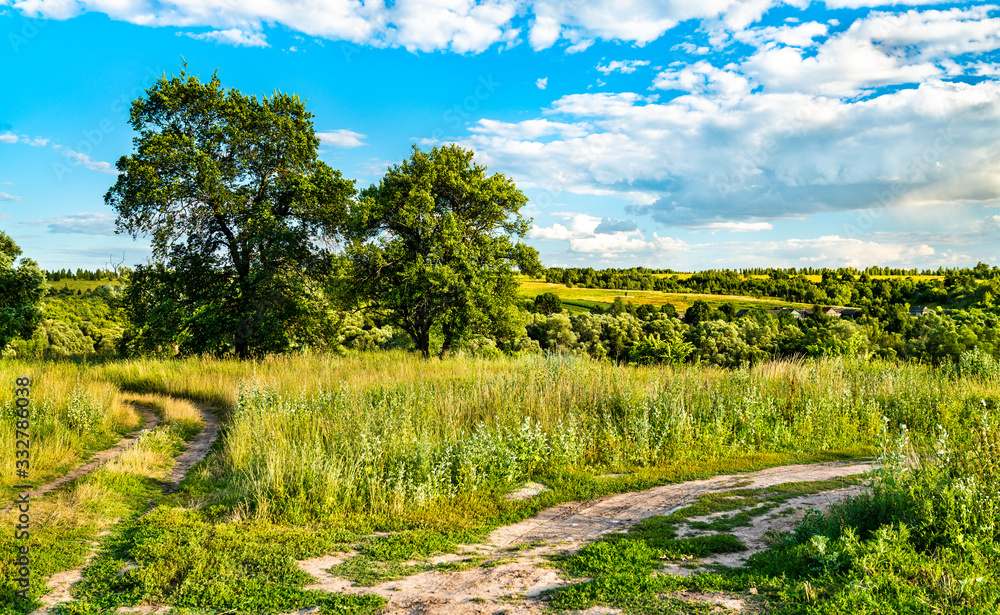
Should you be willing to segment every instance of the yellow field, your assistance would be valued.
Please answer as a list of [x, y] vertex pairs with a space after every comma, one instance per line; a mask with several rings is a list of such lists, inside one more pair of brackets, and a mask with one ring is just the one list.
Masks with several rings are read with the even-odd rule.
[[619, 295], [624, 300], [639, 304], [645, 303], [659, 305], [670, 303], [679, 311], [685, 311], [694, 301], [703, 300], [712, 307], [718, 307], [726, 303], [732, 303], [738, 308], [760, 307], [765, 308], [788, 306], [795, 307], [811, 307], [807, 304], [791, 302], [776, 298], [757, 298], [745, 296], [686, 293], [667, 293], [655, 291], [604, 289], [593, 289], [577, 287], [569, 288], [561, 284], [548, 283], [543, 280], [521, 279], [521, 296], [527, 299], [531, 299], [538, 295], [548, 292], [556, 294], [564, 301], [572, 301], [595, 302], [610, 305]]
[[49, 280], [48, 283], [50, 287], [58, 291], [68, 287], [71, 291], [75, 291], [79, 290], [84, 292], [89, 289], [92, 291], [104, 285], [121, 286], [121, 283], [117, 281], [103, 280], [99, 281], [77, 280], [64, 278], [58, 281]]
[[[903, 276], [890, 275], [870, 275], [870, 279], [892, 279], [901, 278], [899, 279], [911, 278], [916, 281], [931, 280], [943, 280], [945, 276], [929, 275]], [[681, 281], [692, 277], [694, 273], [677, 273], [673, 274], [652, 274], [653, 277], [662, 278], [671, 277]], [[820, 283], [822, 280], [822, 276], [817, 274], [800, 274], [792, 277], [803, 277], [814, 283]], [[763, 274], [755, 274], [748, 276], [753, 279], [769, 279], [770, 276]]]

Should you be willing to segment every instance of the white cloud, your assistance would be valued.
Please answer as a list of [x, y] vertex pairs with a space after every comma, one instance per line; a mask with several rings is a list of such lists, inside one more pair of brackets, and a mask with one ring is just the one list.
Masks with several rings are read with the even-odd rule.
[[[765, 222], [826, 212], [924, 203], [947, 204], [988, 201], [1000, 197], [1000, 82], [986, 81], [975, 85], [932, 81], [915, 88], [896, 91], [868, 100], [843, 100], [810, 94], [757, 92], [729, 100], [708, 88], [661, 103], [634, 93], [566, 95], [553, 103], [545, 118], [510, 124], [482, 120], [465, 141], [487, 165], [516, 177], [523, 186], [588, 195], [613, 195], [636, 202], [635, 214], [649, 214], [664, 224], [697, 228], [717, 222]], [[540, 134], [553, 135], [548, 142], [538, 142]]]
[[813, 22], [808, 22], [792, 26], [753, 28], [737, 32], [733, 35], [736, 40], [757, 46], [767, 45], [773, 43], [779, 43], [783, 45], [799, 47], [811, 47], [817, 38], [826, 36], [829, 29], [829, 25]]
[[706, 61], [701, 61], [692, 65], [668, 69], [658, 74], [653, 83], [654, 88], [666, 90], [678, 90], [698, 94], [718, 94], [722, 99], [735, 98], [741, 98], [751, 92], [751, 83], [746, 77], [732, 70], [735, 66], [731, 65], [724, 69], [717, 68]]
[[873, 238], [846, 237], [838, 235], [766, 241], [732, 241], [717, 243], [690, 243], [678, 238], [654, 235], [647, 240], [641, 232], [604, 234], [595, 232], [600, 219], [587, 214], [566, 213], [567, 225], [556, 223], [549, 227], [532, 227], [527, 237], [535, 242], [568, 241], [566, 255], [590, 257], [597, 255], [615, 259], [619, 263], [630, 257], [638, 257], [645, 262], [669, 262], [671, 267], [685, 269], [702, 269], [712, 267], [769, 266], [858, 266], [862, 267], [875, 263], [890, 265], [927, 266], [964, 262], [969, 257], [959, 254], [938, 252], [931, 245], [903, 237], [897, 240], [879, 241]]
[[211, 31], [212, 32], [198, 33], [185, 32], [183, 34], [193, 39], [244, 47], [259, 47], [263, 48], [270, 47], [266, 40], [265, 36], [261, 32], [247, 31], [237, 28], [232, 29]]
[[11, 195], [7, 193], [0, 191], [0, 202], [9, 201], [18, 201], [22, 199], [22, 197]]
[[73, 233], [95, 235], [113, 235], [115, 231], [115, 216], [104, 213], [80, 213], [66, 215], [60, 217], [28, 222], [23, 224], [47, 226], [50, 233], [68, 234]]
[[578, 42], [566, 48], [565, 51], [567, 54], [571, 54], [578, 53], [584, 51], [594, 44], [594, 40], [590, 39], [583, 39]]
[[47, 145], [50, 140], [46, 138], [36, 137], [33, 138], [26, 135], [18, 135], [10, 131], [6, 131], [0, 134], [0, 143], [12, 144], [19, 143], [35, 147], [41, 147]]
[[597, 217], [582, 213], [560, 212], [553, 215], [566, 219], [569, 226], [557, 223], [549, 227], [533, 226], [528, 233], [528, 239], [544, 241], [569, 241], [569, 251], [583, 254], [596, 255], [612, 255], [624, 253], [648, 253], [652, 251], [674, 249], [684, 244], [678, 240], [654, 235], [652, 240], [647, 240], [634, 222]]
[[56, 147], [63, 155], [72, 160], [74, 165], [78, 166], [82, 166], [88, 169], [93, 170], [112, 175], [118, 175], [118, 171], [108, 162], [92, 160], [88, 155], [68, 149], [64, 149], [60, 147]]
[[612, 61], [606, 65], [597, 64], [596, 69], [606, 75], [608, 75], [613, 72], [618, 71], [624, 74], [630, 74], [636, 71], [638, 67], [648, 66], [651, 62], [643, 60], [628, 60], [624, 61]]
[[[512, 45], [524, 35], [534, 49], [544, 49], [565, 41], [568, 54], [584, 50], [597, 40], [622, 41], [642, 46], [656, 39], [679, 23], [697, 19], [713, 21], [730, 30], [740, 30], [759, 20], [766, 11], [779, 4], [779, 0], [621, 0], [615, 3], [604, 0], [399, 0], [391, 2], [352, 0], [299, 0], [292, 2], [261, 0], [240, 3], [232, 0], [165, 0], [155, 3], [144, 0], [6, 0], [23, 14], [61, 20], [90, 12], [106, 14], [113, 19], [146, 26], [173, 26], [183, 28], [211, 28], [212, 32], [188, 34], [196, 38], [243, 46], [266, 46], [263, 29], [279, 25], [307, 36], [379, 46], [400, 46], [412, 51], [448, 50], [460, 53], [477, 53], [497, 44]], [[803, 7], [807, 0], [787, 0], [788, 4]]]
[[707, 230], [729, 232], [733, 233], [742, 232], [753, 232], [773, 229], [773, 225], [766, 222], [758, 222], [744, 221], [742, 222], [715, 222], [707, 224], [703, 227]]
[[315, 133], [321, 141], [323, 145], [340, 148], [352, 148], [366, 145], [363, 141], [366, 137], [366, 135], [348, 130], [344, 129], [330, 131]]
[[482, 3], [471, 0], [401, 0], [394, 5], [389, 15], [393, 27], [388, 30], [388, 38], [391, 43], [402, 46], [411, 51], [431, 51], [441, 49], [449, 49], [458, 53], [481, 52], [495, 43], [510, 40], [514, 30], [509, 24], [517, 12], [518, 2], [511, 0], [488, 0]]
[[586, 136], [591, 128], [587, 123], [575, 124], [555, 122], [544, 119], [528, 120], [516, 123], [509, 123], [486, 119], [482, 119], [470, 128], [470, 132], [491, 137], [498, 137], [503, 139], [534, 140], [547, 136], [556, 136], [560, 138], [570, 138]]
[[547, 77], [545, 78], [540, 78], [536, 80], [535, 84], [538, 89], [545, 90], [547, 86], [548, 79]]
[[770, 92], [806, 91], [824, 95], [853, 96], [865, 89], [905, 83], [920, 83], [945, 76], [942, 61], [958, 55], [980, 53], [1000, 48], [1000, 18], [989, 16], [991, 7], [970, 7], [965, 9], [912, 11], [899, 14], [876, 12], [856, 21], [845, 31], [829, 38], [814, 51], [810, 50], [813, 38], [823, 35], [822, 24], [805, 24], [792, 28], [763, 28], [736, 35], [740, 39], [758, 46], [758, 51], [740, 66], [743, 71]]

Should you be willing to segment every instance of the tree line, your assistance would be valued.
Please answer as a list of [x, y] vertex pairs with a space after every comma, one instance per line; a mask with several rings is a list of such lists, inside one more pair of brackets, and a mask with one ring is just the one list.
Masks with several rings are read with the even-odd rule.
[[[610, 270], [542, 268], [536, 251], [522, 242], [530, 222], [519, 213], [528, 200], [511, 179], [476, 163], [473, 152], [452, 144], [424, 151], [414, 145], [408, 158], [390, 167], [378, 182], [363, 189], [320, 160], [312, 116], [299, 97], [280, 92], [259, 98], [224, 88], [216, 74], [206, 82], [185, 72], [158, 80], [131, 106], [130, 123], [135, 131], [134, 152], [117, 160], [119, 175], [104, 200], [116, 212], [118, 231], [151, 239], [152, 261], [115, 272], [123, 288], [104, 286], [88, 296], [54, 296], [45, 315], [46, 275], [0, 232], [0, 349], [16, 346], [29, 353], [57, 347], [65, 354], [96, 352], [234, 355], [243, 358], [307, 349], [411, 347], [426, 357], [462, 349], [478, 353], [560, 351], [630, 362], [697, 361], [733, 365], [793, 354], [865, 354], [940, 362], [976, 347], [996, 356], [994, 301], [1000, 286], [997, 270], [981, 264], [969, 270], [948, 270], [943, 280], [874, 277], [888, 270], [804, 270], [822, 279], [814, 283], [797, 270], [706, 271], [681, 280], [668, 271], [639, 268]], [[733, 309], [712, 310], [696, 301], [683, 323], [674, 310], [616, 302], [608, 312], [567, 316], [549, 296], [525, 305], [517, 298], [519, 272], [572, 286], [767, 296], [815, 304], [862, 306], [865, 314], [857, 321], [798, 320], [758, 313], [739, 319]], [[912, 319], [904, 307], [915, 302], [972, 307], [967, 314]], [[62, 270], [48, 274], [49, 280], [110, 278], [106, 273]]]
[[[980, 263], [974, 268], [938, 270], [944, 275], [942, 279], [909, 277], [873, 277], [880, 274], [852, 269], [823, 269], [815, 274], [803, 274], [794, 270], [768, 269], [735, 271], [731, 270], [714, 270], [695, 273], [686, 278], [647, 271], [640, 268], [595, 270], [591, 268], [550, 268], [545, 271], [545, 281], [575, 287], [628, 290], [649, 290], [676, 293], [724, 294], [776, 298], [799, 303], [860, 307], [871, 313], [883, 311], [891, 305], [928, 305], [965, 308], [995, 309], [1000, 295], [1000, 269]], [[819, 283], [805, 275], [821, 275]], [[873, 267], [868, 270], [884, 271], [892, 269]]]

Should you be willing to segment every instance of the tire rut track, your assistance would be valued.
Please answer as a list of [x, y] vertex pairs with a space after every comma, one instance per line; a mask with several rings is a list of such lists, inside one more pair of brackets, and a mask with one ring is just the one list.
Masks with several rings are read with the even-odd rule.
[[[144, 424], [140, 427], [135, 429], [112, 446], [97, 453], [88, 461], [75, 467], [64, 475], [27, 492], [31, 499], [37, 499], [58, 488], [95, 471], [107, 463], [115, 459], [135, 445], [143, 434], [153, 430], [160, 424], [161, 418], [140, 405], [125, 401], [130, 404], [144, 420]], [[0, 511], [0, 516], [14, 509], [10, 507]]]
[[[192, 400], [188, 400], [201, 416], [203, 421], [202, 429], [187, 445], [187, 449], [174, 459], [174, 464], [161, 485], [164, 495], [174, 492], [193, 467], [207, 456], [219, 434], [219, 422], [212, 408]], [[56, 606], [72, 601], [71, 587], [83, 579], [83, 571], [97, 555], [101, 544], [99, 540], [91, 542], [91, 550], [82, 566], [74, 569], [62, 571], [51, 576], [46, 584], [52, 591], [38, 599], [44, 605], [29, 615], [52, 615]], [[117, 519], [99, 534], [99, 538], [109, 535], [121, 519]]]
[[[829, 462], [817, 464], [794, 465], [666, 485], [643, 491], [617, 494], [586, 502], [568, 502], [546, 510], [529, 519], [495, 530], [478, 550], [452, 555], [433, 558], [432, 563], [455, 561], [476, 555], [494, 559], [494, 566], [475, 567], [457, 572], [427, 572], [372, 587], [358, 587], [325, 571], [341, 558], [328, 556], [298, 562], [300, 567], [318, 580], [306, 588], [336, 593], [374, 593], [389, 600], [381, 615], [415, 615], [421, 613], [439, 613], [443, 615], [465, 615], [480, 614], [537, 615], [545, 612], [545, 604], [538, 597], [543, 591], [569, 585], [556, 570], [541, 565], [547, 555], [574, 552], [606, 533], [624, 530], [648, 517], [670, 514], [693, 503], [701, 495], [745, 488], [759, 488], [787, 483], [825, 480], [859, 474], [872, 470], [871, 463], [847, 462]], [[519, 552], [513, 548], [537, 541], [540, 545]], [[513, 560], [495, 565], [503, 559]], [[601, 609], [602, 614], [613, 609]]]

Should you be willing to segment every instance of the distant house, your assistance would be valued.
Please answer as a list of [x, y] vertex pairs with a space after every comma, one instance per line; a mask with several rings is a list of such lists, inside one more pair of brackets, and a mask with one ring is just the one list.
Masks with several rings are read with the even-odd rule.
[[783, 314], [788, 314], [792, 316], [797, 319], [803, 319], [804, 311], [794, 309], [789, 307], [784, 307], [782, 308], [775, 308], [767, 310], [766, 309], [766, 313], [773, 315], [779, 316]]
[[736, 317], [743, 317], [750, 313], [750, 309], [741, 309], [736, 312]]
[[862, 310], [857, 308], [843, 308], [840, 312], [841, 318], [859, 318], [862, 314]]
[[910, 307], [909, 315], [914, 316], [921, 316], [929, 314], [934, 311], [927, 307], [918, 306]]

